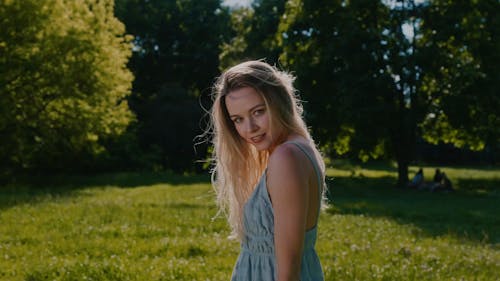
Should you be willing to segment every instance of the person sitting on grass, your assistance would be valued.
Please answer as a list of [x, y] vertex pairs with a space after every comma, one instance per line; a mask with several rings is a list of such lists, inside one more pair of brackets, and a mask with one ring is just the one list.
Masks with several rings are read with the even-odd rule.
[[454, 191], [451, 181], [443, 171], [443, 175], [442, 184], [445, 192], [450, 192]]
[[434, 191], [441, 188], [441, 182], [443, 178], [443, 172], [442, 174], [439, 168], [437, 168], [434, 175], [433, 182], [429, 184], [429, 189], [432, 191]]
[[440, 177], [439, 179], [440, 181], [438, 185], [430, 191], [443, 191], [447, 193], [449, 192], [453, 192], [454, 190], [454, 189], [452, 185], [451, 180], [447, 177], [446, 173], [442, 172]]
[[419, 169], [419, 170], [408, 184], [408, 187], [411, 188], [421, 189], [423, 187], [424, 183], [424, 177], [422, 168]]

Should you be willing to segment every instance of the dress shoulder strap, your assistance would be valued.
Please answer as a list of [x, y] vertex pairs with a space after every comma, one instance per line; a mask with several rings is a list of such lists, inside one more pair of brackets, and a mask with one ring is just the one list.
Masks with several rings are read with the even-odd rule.
[[321, 170], [317, 161], [308, 151], [308, 150], [303, 147], [303, 145], [298, 142], [294, 141], [288, 141], [284, 143], [291, 143], [297, 146], [306, 156], [310, 161], [315, 171], [317, 176], [318, 190], [320, 202], [321, 202], [322, 195], [323, 189], [323, 178]]

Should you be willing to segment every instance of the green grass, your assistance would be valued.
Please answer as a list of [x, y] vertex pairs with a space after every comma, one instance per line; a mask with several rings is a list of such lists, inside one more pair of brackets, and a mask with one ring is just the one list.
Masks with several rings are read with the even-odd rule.
[[[100, 176], [68, 176], [36, 179], [36, 185], [20, 184], [0, 188], [0, 280], [228, 280], [239, 251], [239, 243], [227, 239], [228, 229], [224, 218], [215, 218], [214, 194], [206, 176], [176, 176], [168, 174], [140, 174], [126, 173]], [[457, 189], [454, 193], [439, 193], [393, 188], [395, 172], [390, 166], [361, 167], [341, 166], [328, 171], [332, 204], [321, 214], [317, 249], [324, 268], [326, 280], [499, 280], [500, 264], [500, 185], [500, 168], [443, 168]], [[434, 167], [425, 167], [424, 172], [428, 181], [433, 173]], [[419, 167], [411, 167], [412, 175]]]

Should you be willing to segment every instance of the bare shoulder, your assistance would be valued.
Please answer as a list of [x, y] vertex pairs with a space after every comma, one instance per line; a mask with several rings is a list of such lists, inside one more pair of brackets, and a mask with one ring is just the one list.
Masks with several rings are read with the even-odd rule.
[[276, 148], [270, 156], [269, 158], [268, 169], [273, 170], [278, 169], [291, 169], [298, 168], [301, 162], [300, 155], [298, 149], [294, 144], [289, 143], [285, 143], [276, 147]]
[[303, 166], [304, 164], [301, 153], [295, 145], [290, 143], [285, 143], [277, 147], [270, 156], [268, 166], [268, 181], [272, 183], [270, 187], [287, 186], [289, 187], [295, 184], [301, 184], [306, 178], [305, 170]]

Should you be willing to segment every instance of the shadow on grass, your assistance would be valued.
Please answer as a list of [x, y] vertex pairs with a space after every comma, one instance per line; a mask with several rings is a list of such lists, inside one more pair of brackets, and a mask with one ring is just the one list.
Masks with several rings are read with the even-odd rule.
[[356, 171], [362, 169], [389, 172], [397, 172], [397, 167], [390, 162], [386, 161], [378, 160], [373, 160], [365, 163], [361, 162], [356, 162], [352, 160], [335, 159], [331, 165], [333, 167], [340, 170], [351, 171]]
[[[384, 217], [393, 219], [402, 224], [413, 224], [421, 230], [422, 234], [434, 237], [444, 235], [451, 235], [461, 239], [495, 244], [500, 242], [500, 192], [500, 179], [459, 179], [455, 183], [459, 190], [452, 193], [432, 193], [428, 191], [422, 191], [394, 188], [396, 178], [389, 176], [382, 177], [337, 177], [333, 180], [329, 179], [328, 184], [334, 207], [329, 210], [330, 213], [363, 215], [374, 217]], [[9, 208], [17, 205], [35, 203], [53, 198], [74, 196], [80, 189], [89, 188], [100, 188], [110, 186], [125, 188], [163, 184], [178, 186], [193, 184], [209, 184], [209, 174], [199, 175], [178, 175], [170, 173], [116, 173], [114, 174], [88, 175], [65, 175], [24, 179], [10, 186], [0, 187], [0, 210]], [[179, 205], [180, 208], [193, 208], [193, 206]]]
[[462, 239], [490, 244], [500, 243], [500, 206], [499, 201], [500, 180], [496, 179], [461, 180], [457, 182], [458, 191], [448, 193], [433, 193], [428, 191], [394, 188], [395, 177], [366, 178], [340, 177], [328, 182], [330, 190], [329, 194], [334, 206], [328, 210], [329, 213], [362, 215], [373, 217], [384, 217], [392, 219], [402, 224], [410, 224], [419, 228], [424, 236], [430, 236], [435, 237], [445, 235], [450, 235]]
[[26, 176], [18, 178], [15, 182], [6, 186], [0, 186], [0, 210], [27, 203], [34, 203], [51, 198], [69, 197], [75, 195], [80, 189], [109, 187], [128, 188], [133, 188], [141, 186], [150, 186], [160, 184], [165, 184], [177, 186], [196, 184], [208, 184], [210, 181], [209, 173], [200, 175], [182, 175], [166, 172], [159, 173], [147, 172], [139, 173], [123, 173], [101, 174], [88, 175], [74, 174], [35, 176]]

